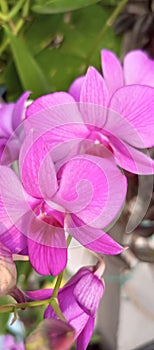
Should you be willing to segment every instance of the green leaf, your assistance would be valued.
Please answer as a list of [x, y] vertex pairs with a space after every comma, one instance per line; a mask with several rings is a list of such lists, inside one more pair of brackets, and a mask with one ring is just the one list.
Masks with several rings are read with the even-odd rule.
[[27, 23], [27, 26], [25, 35], [25, 39], [26, 43], [30, 50], [33, 55], [34, 56], [40, 52], [41, 51], [45, 49], [50, 45], [62, 23], [64, 15], [60, 14], [56, 15], [46, 15], [42, 16], [37, 14], [31, 22]]
[[15, 64], [19, 77], [19, 79], [21, 83], [24, 90], [31, 90], [32, 92], [32, 98], [36, 97], [44, 93], [48, 93], [50, 90], [50, 88], [44, 74], [43, 73], [39, 65], [32, 55], [31, 54], [26, 45], [19, 37], [14, 36], [7, 26], [5, 28], [6, 32], [10, 40], [10, 44], [12, 51]]
[[5, 69], [5, 84], [7, 89], [6, 94], [7, 92], [7, 102], [11, 101], [16, 101], [20, 95], [21, 95], [23, 91], [19, 78], [17, 74], [16, 68], [14, 64], [13, 60], [10, 60], [10, 61], [7, 65]]
[[[28, 32], [27, 35], [28, 45], [35, 50], [37, 56], [35, 56], [45, 75], [47, 75], [52, 85], [52, 91], [61, 90], [67, 90], [72, 81], [78, 76], [84, 74], [87, 62], [86, 57], [94, 44], [98, 34], [111, 13], [111, 10], [103, 10], [100, 6], [96, 5], [87, 8], [72, 12], [70, 15], [69, 20], [66, 20], [65, 15], [59, 15], [39, 16], [31, 28], [31, 36]], [[103, 48], [107, 48], [119, 54], [120, 44], [120, 39], [115, 36], [112, 28], [109, 28], [96, 49], [90, 63], [98, 69], [100, 69], [100, 50]], [[41, 35], [40, 43], [38, 42], [37, 33], [39, 27], [46, 31]], [[63, 39], [59, 45], [58, 48], [54, 46], [57, 36], [61, 36]], [[46, 29], [43, 28], [43, 17], [45, 17]], [[44, 45], [43, 49], [40, 48]]]
[[[110, 6], [109, 8], [101, 7], [100, 3], [95, 5], [75, 11], [69, 13], [49, 15], [35, 15], [31, 18], [31, 22], [27, 22], [26, 29], [22, 34], [22, 39], [29, 50], [35, 61], [40, 68], [44, 75], [48, 80], [50, 92], [60, 90], [67, 90], [72, 81], [78, 76], [84, 74], [88, 64], [95, 66], [98, 69], [100, 69], [100, 50], [106, 48], [119, 54], [120, 50], [121, 38], [116, 36], [112, 28], [109, 28], [96, 48], [94, 53], [89, 62], [88, 63], [87, 57], [95, 43], [96, 39], [113, 10]], [[19, 83], [17, 87], [17, 75], [16, 70], [11, 64], [11, 73], [9, 78], [9, 70], [7, 75], [6, 84], [9, 99], [19, 94], [21, 88]], [[33, 80], [33, 70], [29, 71], [29, 66], [26, 74], [31, 74], [30, 79]], [[42, 95], [44, 91], [42, 87], [41, 93]], [[7, 63], [11, 63], [12, 59]]]
[[37, 56], [37, 60], [42, 69], [48, 76], [48, 77], [52, 83], [52, 91], [63, 90], [67, 90], [70, 84], [75, 77], [81, 75], [81, 69], [83, 64], [83, 60], [80, 58], [72, 55], [68, 53], [68, 54], [64, 53], [59, 50], [47, 50], [49, 51], [44, 50]]
[[33, 11], [38, 13], [45, 14], [62, 13], [79, 9], [96, 3], [100, 1], [101, 0], [50, 0], [44, 1], [40, 0], [36, 0], [36, 2], [32, 8]]

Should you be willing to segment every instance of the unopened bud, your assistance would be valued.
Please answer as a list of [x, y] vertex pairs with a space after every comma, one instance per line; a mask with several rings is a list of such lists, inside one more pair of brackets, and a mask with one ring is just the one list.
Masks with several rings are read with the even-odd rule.
[[1, 242], [0, 245], [0, 297], [1, 297], [7, 294], [16, 286], [16, 282], [17, 276], [16, 266], [12, 258], [12, 254], [9, 249], [5, 247]]
[[54, 319], [44, 319], [40, 324], [36, 330], [29, 335], [25, 342], [25, 349], [28, 350], [69, 350], [71, 347], [75, 339], [75, 331], [72, 326], [60, 320]]

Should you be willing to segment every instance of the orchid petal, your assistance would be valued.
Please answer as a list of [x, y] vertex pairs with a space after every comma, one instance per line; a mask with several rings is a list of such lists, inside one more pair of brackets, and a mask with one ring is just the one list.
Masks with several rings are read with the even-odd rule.
[[[28, 118], [36, 115], [39, 116], [39, 112], [53, 109], [55, 106], [55, 112], [56, 110], [56, 106], [63, 106], [64, 104], [68, 105], [73, 104], [75, 104], [75, 101], [71, 95], [65, 92], [55, 92], [55, 93], [44, 95], [38, 98], [34, 101], [32, 103], [27, 109], [26, 116]], [[64, 109], [61, 109], [61, 113], [62, 111]]]
[[77, 345], [76, 350], [86, 350], [92, 336], [93, 331], [94, 329], [94, 325], [95, 319], [93, 317], [89, 317], [88, 321], [87, 322], [87, 323], [84, 328], [80, 334], [77, 339]]
[[[74, 285], [71, 285], [73, 286], [67, 288], [67, 283], [66, 286], [59, 291], [58, 296], [58, 300], [60, 308], [64, 316], [70, 325], [75, 329], [76, 333], [76, 339], [80, 333], [81, 333], [87, 322], [89, 318], [89, 317], [80, 307], [75, 298], [73, 294]], [[52, 307], [50, 305], [46, 308], [44, 316], [46, 318], [57, 318], [57, 316], [54, 311]]]
[[[14, 131], [9, 139], [10, 140], [5, 140], [3, 149], [1, 153], [1, 157], [0, 162], [1, 165], [9, 165], [14, 162], [12, 161], [18, 160], [20, 147], [21, 147], [21, 140], [17, 135], [16, 136]], [[19, 128], [16, 129], [19, 131]]]
[[71, 235], [84, 246], [86, 247], [86, 248], [101, 254], [115, 255], [120, 253], [123, 251], [123, 247], [121, 246], [111, 237], [100, 229], [97, 229], [84, 224], [81, 220], [74, 215], [71, 215], [67, 217], [66, 222], [67, 232]]
[[79, 102], [80, 100], [80, 94], [81, 90], [85, 77], [86, 76], [80, 76], [79, 78], [75, 79], [71, 85], [70, 84], [69, 90], [68, 90], [71, 96], [74, 96], [72, 97], [76, 100], [75, 101]]
[[154, 173], [154, 161], [146, 154], [132, 147], [128, 144], [121, 141], [112, 136], [111, 135], [110, 141], [111, 139], [113, 150], [114, 148], [114, 154], [117, 161], [117, 164], [121, 166], [124, 169], [130, 172], [141, 175], [149, 175]]
[[[64, 315], [64, 316], [72, 327], [75, 329], [76, 333], [76, 338], [80, 334], [82, 330], [85, 326], [87, 322], [89, 317], [82, 309], [77, 302], [73, 294], [74, 286], [74, 285], [71, 286], [67, 288], [64, 288], [59, 292], [58, 299], [61, 310]], [[52, 312], [52, 316], [53, 318], [53, 314]], [[47, 317], [47, 312], [46, 315]]]
[[[74, 158], [65, 165], [62, 175], [59, 189], [53, 199], [56, 203], [66, 208], [69, 213], [74, 213], [87, 225], [99, 228], [105, 227], [113, 220], [120, 210], [124, 202], [127, 190], [126, 177], [120, 172], [112, 158], [105, 159], [98, 157], [87, 155], [83, 155]], [[120, 185], [121, 191], [118, 191], [118, 189]]]
[[23, 216], [31, 209], [28, 200], [31, 199], [25, 192], [18, 178], [14, 172], [13, 170], [6, 166], [0, 166], [0, 213], [1, 219], [3, 223], [6, 228], [9, 228], [15, 224]]
[[96, 69], [92, 67], [91, 66], [88, 70], [86, 75], [81, 89], [80, 98], [80, 110], [84, 120], [85, 124], [89, 125], [89, 127], [101, 127], [104, 125], [106, 117], [106, 112], [105, 108], [102, 108], [107, 106], [108, 96], [108, 92], [104, 81], [102, 77]]
[[106, 104], [108, 93], [104, 80], [98, 71], [93, 67], [89, 67], [85, 76], [83, 84], [81, 90], [80, 98], [80, 102], [86, 103], [90, 103], [98, 105], [105, 106]]
[[104, 50], [101, 51], [101, 57], [103, 73], [104, 78], [111, 97], [112, 95], [116, 90], [124, 85], [124, 79], [122, 67], [119, 60], [113, 52], [104, 49]]
[[123, 66], [125, 79], [125, 83], [128, 84], [141, 84], [148, 85], [154, 87], [154, 60], [149, 58], [146, 53], [140, 50], [135, 50], [128, 53], [127, 54], [124, 59]]
[[129, 85], [131, 86], [126, 86], [116, 91], [111, 100], [109, 107], [112, 111], [109, 110], [107, 121], [105, 126], [105, 130], [107, 130], [117, 137], [138, 148], [143, 148], [150, 147], [154, 145], [154, 120], [153, 116], [154, 104], [154, 90], [152, 87], [139, 85]]
[[55, 276], [61, 272], [65, 268], [67, 260], [67, 253], [65, 236], [64, 231], [59, 222], [55, 219], [47, 215], [41, 218], [35, 217], [32, 221], [29, 227], [29, 234], [28, 245], [29, 257], [32, 265], [38, 273], [45, 275], [51, 274]]
[[70, 212], [77, 213], [83, 211], [87, 209], [88, 211], [87, 215], [89, 218], [89, 220], [96, 216], [97, 216], [97, 209], [98, 208], [94, 209], [96, 206], [102, 209], [106, 203], [107, 199], [107, 188], [108, 186], [106, 178], [103, 173], [95, 163], [95, 161], [92, 157], [92, 161], [88, 161], [84, 156], [76, 157], [68, 162], [65, 166], [62, 175], [59, 189], [57, 193], [53, 199], [56, 203], [61, 205], [65, 208]]
[[38, 175], [38, 183], [41, 194], [44, 199], [52, 198], [53, 194], [57, 191], [58, 187], [57, 179], [56, 174], [55, 168], [53, 162], [51, 158], [51, 153], [48, 153], [47, 155], [42, 161], [40, 165], [40, 167]]
[[[21, 177], [24, 187], [29, 194], [33, 196], [42, 199], [44, 192], [46, 196], [47, 189], [48, 187], [48, 194], [50, 198], [57, 190], [57, 182], [55, 170], [48, 148], [43, 138], [41, 137], [34, 142], [32, 135], [28, 135], [23, 144], [20, 155], [19, 161]], [[42, 188], [39, 188], [41, 184]], [[39, 176], [39, 171], [40, 173], [40, 179]], [[44, 186], [43, 184], [44, 181]]]
[[3, 103], [0, 109], [0, 138], [5, 137], [7, 140], [10, 135], [11, 135], [13, 131], [12, 124], [12, 116], [15, 105], [15, 103]]
[[1, 240], [5, 241], [5, 244], [10, 248], [12, 252], [16, 253], [22, 251], [25, 247], [26, 243], [26, 239], [23, 235], [27, 236], [28, 232], [29, 222], [30, 224], [31, 217], [35, 216], [33, 212], [33, 208], [38, 204], [37, 200], [35, 203], [34, 199], [26, 194], [18, 178], [14, 172], [10, 168], [5, 166], [1, 166], [0, 169], [0, 218], [1, 222], [0, 229]]
[[42, 275], [47, 275], [52, 274], [50, 275], [56, 276], [65, 268], [67, 260], [67, 250], [64, 248], [54, 248], [37, 243], [32, 240], [28, 239], [28, 248], [30, 261], [33, 267], [36, 271], [37, 272]]
[[65, 125], [67, 127], [72, 125], [73, 127], [78, 125], [85, 129], [86, 128], [84, 125], [81, 114], [79, 110], [78, 105], [73, 98], [70, 102], [54, 106], [54, 105], [49, 108], [40, 110], [39, 112], [26, 119], [24, 122], [24, 128], [26, 132], [26, 134], [31, 133], [29, 134], [33, 134], [33, 138], [36, 139], [41, 136], [50, 131], [57, 128], [61, 128], [65, 129]]
[[[28, 193], [36, 197], [42, 197], [41, 190], [39, 184], [39, 170], [43, 175], [43, 168], [48, 175], [48, 182], [45, 178], [45, 185], [50, 191], [48, 189], [48, 196], [52, 196], [57, 189], [57, 185], [55, 171], [53, 166], [52, 159], [55, 163], [59, 162], [61, 166], [70, 158], [78, 153], [78, 151], [81, 141], [86, 138], [89, 133], [88, 129], [81, 123], [79, 124], [75, 123], [73, 124], [67, 124], [61, 125], [50, 130], [41, 135], [37, 138], [33, 133], [29, 133], [25, 139], [21, 149], [19, 160], [19, 164], [22, 181], [24, 186]], [[31, 180], [33, 176], [33, 182]]]
[[51, 298], [53, 291], [53, 289], [46, 288], [46, 289], [37, 290], [31, 291], [26, 291], [26, 296], [32, 300], [45, 300]]
[[88, 271], [87, 274], [82, 277], [76, 284], [73, 293], [76, 299], [80, 306], [85, 312], [91, 316], [95, 317], [98, 307], [101, 298], [102, 298], [104, 291], [104, 286], [101, 280], [96, 276], [95, 276], [93, 272]]
[[12, 254], [19, 253], [20, 253], [26, 248], [27, 244], [27, 240], [26, 236], [19, 231], [15, 226], [12, 226], [8, 231], [7, 229], [4, 233], [0, 233], [0, 241], [4, 244], [5, 244], [7, 248], [9, 248]]
[[16, 103], [14, 107], [12, 118], [12, 125], [14, 130], [16, 129], [24, 118], [26, 107], [25, 109], [25, 104], [30, 94], [30, 92], [28, 91], [24, 93], [23, 93]]

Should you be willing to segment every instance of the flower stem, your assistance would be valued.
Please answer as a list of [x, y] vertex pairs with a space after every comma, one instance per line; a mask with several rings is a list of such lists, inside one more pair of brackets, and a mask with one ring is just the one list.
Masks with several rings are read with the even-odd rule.
[[50, 303], [52, 307], [56, 314], [62, 321], [67, 322], [67, 321], [62, 313], [61, 308], [60, 310], [59, 304], [57, 298], [53, 298], [52, 296]]
[[32, 0], [27, 0], [24, 6], [23, 7], [22, 16], [24, 17], [28, 16], [30, 5], [30, 1]]
[[9, 304], [2, 306], [0, 306], [0, 313], [3, 313], [14, 312], [15, 309], [23, 309], [27, 307], [35, 307], [39, 306], [48, 305], [48, 304], [50, 300], [51, 299], [47, 299], [45, 300], [33, 301], [22, 303], [13, 304]]
[[62, 281], [64, 270], [58, 275], [57, 279], [54, 289], [54, 291], [53, 291], [51, 299], [54, 298], [56, 298], [58, 294], [59, 289]]
[[[17, 35], [19, 31], [20, 31], [23, 26], [25, 22], [25, 18], [28, 16], [30, 5], [30, 0], [27, 0], [23, 7], [22, 14], [22, 18], [19, 19], [16, 24], [14, 24], [15, 27], [13, 31], [14, 34]], [[0, 56], [5, 51], [10, 42], [9, 38], [6, 37], [3, 42], [0, 48]], [[0, 13], [0, 19], [1, 19], [6, 22], [6, 17], [5, 15]], [[10, 13], [11, 13], [11, 17], [12, 19], [12, 14], [13, 12], [13, 17], [16, 10], [13, 8]], [[20, 3], [20, 7], [18, 3], [18, 9], [20, 9], [21, 5], [22, 4], [26, 1], [24, 0], [22, 0]], [[10, 16], [10, 14], [8, 15]], [[10, 19], [10, 17], [8, 18]]]
[[121, 0], [120, 2], [115, 9], [111, 15], [108, 19], [103, 27], [96, 38], [94, 44], [91, 49], [88, 53], [86, 59], [87, 66], [89, 66], [90, 61], [94, 54], [100, 42], [108, 29], [108, 28], [112, 26], [115, 20], [126, 4], [128, 0]]
[[15, 316], [14, 319], [16, 318], [17, 313], [17, 309], [24, 309], [27, 307], [36, 307], [46, 305], [46, 306], [50, 304], [58, 317], [62, 320], [66, 322], [66, 320], [59, 306], [57, 298], [56, 298], [52, 296], [50, 299], [36, 301], [32, 301], [23, 303], [12, 304], [8, 304], [0, 307], [0, 313], [9, 313], [13, 312]]
[[15, 18], [15, 16], [19, 11], [22, 7], [25, 1], [26, 0], [18, 0], [16, 4], [8, 14], [8, 20], [12, 19], [14, 16]]
[[[63, 276], [64, 270], [58, 275], [58, 276], [51, 298], [44, 300], [33, 301], [29, 301], [24, 303], [10, 304], [4, 305], [0, 307], [0, 313], [3, 313], [14, 312], [15, 315], [17, 309], [24, 309], [27, 307], [34, 307], [46, 305], [50, 304], [58, 317], [62, 320], [66, 322], [66, 320], [59, 306], [58, 300], [57, 297], [59, 289], [60, 288]], [[69, 235], [67, 239], [67, 247], [68, 247], [71, 241], [72, 237]]]

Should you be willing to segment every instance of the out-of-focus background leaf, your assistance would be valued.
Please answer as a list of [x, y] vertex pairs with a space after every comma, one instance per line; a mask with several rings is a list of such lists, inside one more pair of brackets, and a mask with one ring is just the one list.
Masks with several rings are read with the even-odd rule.
[[45, 14], [49, 14], [65, 12], [74, 10], [79, 9], [83, 7], [85, 7], [98, 2], [101, 0], [80, 0], [76, 1], [68, 0], [49, 0], [45, 1], [41, 0], [35, 0], [35, 4], [33, 5], [32, 9], [35, 13], [35, 11], [39, 13]]
[[[100, 50], [103, 48], [108, 48], [119, 54], [121, 39], [115, 35], [112, 26], [106, 32], [95, 49], [95, 42], [97, 37], [116, 6], [111, 4], [107, 5], [104, 1], [89, 0], [85, 1], [81, 0], [74, 2], [70, 0], [48, 1], [37, 0], [31, 2], [31, 9], [23, 27], [16, 36], [12, 33], [8, 33], [10, 44], [3, 53], [0, 58], [1, 68], [1, 78], [0, 83], [6, 84], [7, 100], [16, 100], [19, 95], [26, 89], [32, 91], [32, 98], [54, 91], [63, 90], [67, 90], [72, 81], [78, 76], [84, 74], [89, 65], [93, 65], [100, 70]], [[44, 14], [40, 14], [33, 12], [36, 6], [48, 6], [51, 11], [65, 13]], [[81, 8], [73, 11], [67, 11], [76, 8]], [[90, 53], [93, 48], [93, 54]]]
[[42, 91], [42, 90], [47, 93], [50, 89], [48, 84], [47, 79], [44, 74], [39, 65], [32, 55], [31, 54], [31, 53], [26, 46], [24, 42], [19, 38], [13, 35], [11, 31], [8, 28], [6, 29], [12, 51], [14, 62], [19, 79], [24, 90], [28, 90], [30, 88], [32, 92], [32, 97], [36, 97], [43, 92]]

